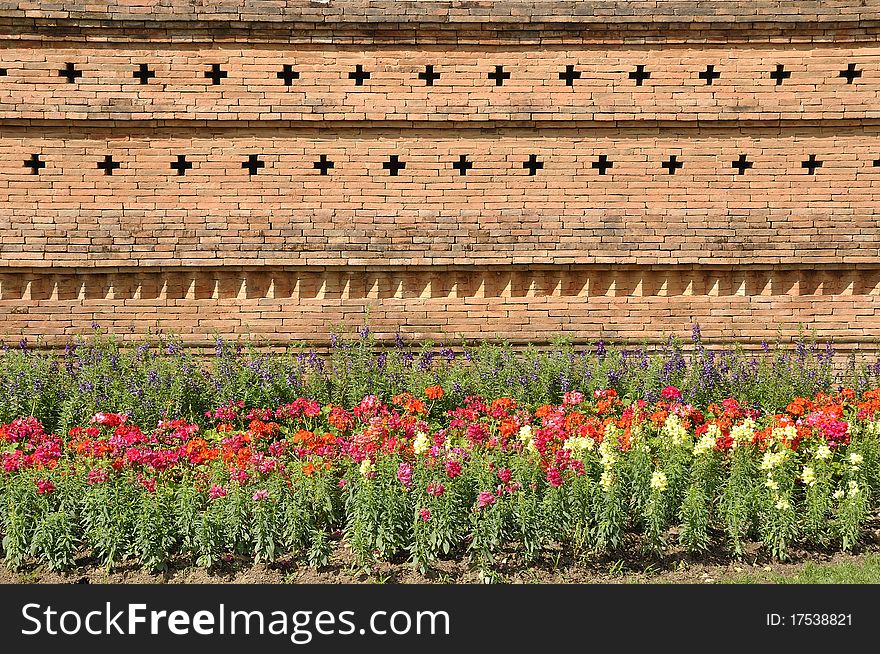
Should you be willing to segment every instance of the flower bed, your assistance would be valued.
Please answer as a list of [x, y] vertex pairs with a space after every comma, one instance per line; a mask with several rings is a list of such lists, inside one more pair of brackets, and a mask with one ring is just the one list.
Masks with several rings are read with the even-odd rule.
[[36, 417], [20, 418], [0, 426], [0, 524], [6, 561], [15, 568], [35, 559], [56, 570], [74, 566], [76, 556], [86, 552], [107, 566], [129, 558], [152, 570], [162, 569], [172, 557], [186, 557], [207, 568], [231, 556], [250, 556], [260, 562], [293, 555], [317, 567], [324, 565], [339, 537], [360, 565], [404, 557], [424, 572], [439, 558], [468, 556], [488, 579], [501, 552], [514, 552], [528, 563], [553, 546], [583, 557], [633, 546], [657, 554], [674, 545], [695, 554], [720, 548], [739, 556], [748, 540], [759, 539], [773, 556], [784, 560], [793, 545], [847, 549], [855, 547], [880, 491], [880, 389], [860, 392], [849, 389], [792, 399], [783, 412], [763, 412], [731, 398], [699, 407], [685, 401], [679, 389], [668, 385], [654, 401], [622, 399], [614, 389], [566, 392], [558, 404], [526, 405], [508, 397], [470, 397], [451, 407], [442, 384], [397, 394], [387, 403], [370, 394], [351, 408], [303, 397], [273, 408], [252, 407], [239, 400], [207, 412], [200, 424], [182, 418], [138, 425], [127, 413], [101, 413], [61, 434], [48, 433]]

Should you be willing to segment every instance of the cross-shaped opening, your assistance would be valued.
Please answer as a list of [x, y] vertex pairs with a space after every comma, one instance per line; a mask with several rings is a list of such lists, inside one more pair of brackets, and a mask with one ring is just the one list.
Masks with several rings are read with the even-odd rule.
[[405, 162], [400, 162], [398, 155], [390, 155], [389, 161], [383, 163], [383, 169], [389, 170], [389, 175], [393, 176], [397, 176], [400, 170], [404, 169], [406, 166]]
[[0, 76], [5, 76], [9, 73], [8, 72], [6, 68], [0, 68]]
[[170, 166], [172, 169], [176, 170], [178, 175], [181, 176], [185, 175], [187, 170], [192, 169], [193, 165], [191, 162], [188, 162], [185, 155], [177, 155], [177, 160], [171, 163]]
[[538, 169], [543, 169], [544, 163], [537, 160], [537, 155], [533, 154], [529, 156], [527, 161], [522, 164], [523, 168], [528, 170], [530, 176], [535, 176]]
[[676, 155], [670, 155], [669, 159], [661, 164], [663, 168], [667, 169], [669, 174], [672, 175], [679, 169], [683, 167], [683, 162], [679, 162]]
[[792, 74], [790, 71], [786, 71], [784, 65], [780, 64], [777, 64], [775, 71], [770, 73], [770, 78], [774, 79], [777, 86], [782, 85], [784, 80], [790, 78]]
[[712, 85], [714, 80], [720, 78], [721, 74], [714, 70], [714, 65], [707, 65], [706, 70], [699, 73], [699, 78], [705, 80], [707, 85]]
[[259, 159], [259, 155], [251, 154], [246, 161], [242, 163], [242, 168], [247, 169], [250, 176], [256, 175], [259, 169], [265, 167], [265, 163]]
[[425, 65], [425, 71], [418, 74], [418, 78], [425, 81], [426, 86], [433, 86], [435, 81], [439, 79], [441, 75], [435, 72], [433, 65]]
[[592, 168], [597, 170], [599, 175], [605, 175], [607, 170], [613, 167], [613, 162], [608, 161], [608, 156], [604, 154], [598, 156], [598, 160], [592, 163], [591, 166]]
[[218, 85], [221, 83], [221, 79], [228, 77], [228, 73], [222, 69], [220, 64], [211, 64], [211, 67], [209, 71], [205, 71], [204, 76], [212, 81], [212, 85]]
[[862, 76], [862, 71], [856, 69], [856, 64], [850, 63], [845, 70], [840, 71], [839, 76], [845, 78], [847, 84], [852, 84], [855, 79]]
[[453, 163], [452, 167], [460, 172], [458, 173], [462, 176], [466, 175], [469, 169], [473, 168], [473, 163], [467, 160], [467, 155], [460, 155], [459, 160]]
[[873, 160], [873, 166], [876, 167], [880, 167], [880, 158]]
[[293, 69], [292, 65], [284, 64], [281, 71], [276, 74], [277, 78], [284, 81], [285, 86], [291, 86], [293, 80], [298, 80], [301, 74]]
[[103, 170], [106, 175], [112, 175], [114, 170], [120, 168], [121, 164], [113, 160], [112, 155], [105, 155], [104, 160], [97, 163], [97, 168]]
[[815, 154], [810, 154], [808, 160], [802, 162], [802, 168], [808, 169], [808, 174], [813, 175], [815, 174], [816, 169], [822, 167], [823, 163], [821, 160], [817, 160]]
[[495, 81], [495, 86], [502, 86], [505, 80], [510, 79], [511, 73], [504, 71], [503, 65], [496, 65], [494, 72], [488, 73], [487, 77]]
[[739, 175], [743, 175], [747, 169], [753, 168], [753, 162], [747, 161], [747, 154], [740, 154], [738, 159], [732, 162], [731, 164], [733, 168], [737, 169]]
[[30, 159], [24, 161], [24, 166], [31, 168], [32, 174], [38, 174], [40, 170], [46, 166], [45, 162], [41, 161], [38, 154], [32, 154]]
[[321, 175], [327, 175], [329, 170], [330, 169], [334, 168], [334, 162], [328, 159], [327, 155], [323, 154], [319, 156], [319, 161], [313, 163], [314, 168], [319, 170]]
[[67, 62], [64, 68], [58, 71], [59, 76], [66, 78], [68, 83], [74, 83], [77, 78], [82, 77], [83, 73], [75, 68], [75, 64], [71, 62]]
[[559, 79], [564, 80], [567, 86], [573, 86], [575, 80], [581, 78], [582, 72], [575, 70], [574, 65], [567, 65], [564, 71], [559, 73]]
[[348, 77], [354, 80], [356, 86], [362, 86], [365, 80], [370, 79], [371, 75], [369, 72], [364, 71], [361, 64], [357, 64], [355, 67], [355, 71], [349, 72]]
[[637, 65], [636, 70], [629, 73], [629, 78], [635, 80], [636, 86], [642, 86], [644, 81], [645, 80], [650, 78], [651, 73], [645, 70], [645, 65]]
[[155, 72], [149, 68], [148, 64], [143, 63], [139, 65], [139, 69], [133, 72], [133, 77], [139, 79], [140, 84], [149, 84], [149, 79], [155, 77]]

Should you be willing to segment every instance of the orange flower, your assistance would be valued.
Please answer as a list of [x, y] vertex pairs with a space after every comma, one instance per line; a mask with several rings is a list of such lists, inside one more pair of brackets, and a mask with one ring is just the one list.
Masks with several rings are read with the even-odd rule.
[[425, 389], [425, 396], [430, 400], [436, 400], [441, 399], [444, 395], [444, 391], [441, 385], [434, 385]]

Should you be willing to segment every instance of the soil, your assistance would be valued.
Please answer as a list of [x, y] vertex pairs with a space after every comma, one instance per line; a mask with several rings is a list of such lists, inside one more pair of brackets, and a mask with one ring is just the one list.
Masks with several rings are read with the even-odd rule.
[[[39, 564], [31, 564], [16, 572], [0, 566], [0, 584], [38, 583], [45, 584], [334, 584], [386, 583], [401, 584], [458, 583], [482, 583], [479, 571], [465, 558], [436, 561], [424, 576], [406, 562], [405, 555], [395, 561], [378, 563], [369, 570], [358, 569], [345, 543], [337, 541], [328, 565], [316, 570], [297, 560], [281, 559], [270, 564], [253, 562], [247, 558], [229, 560], [209, 570], [193, 566], [190, 560], [173, 560], [166, 571], [152, 573], [133, 563], [121, 563], [108, 570], [87, 556], [79, 557], [75, 570], [56, 573]], [[514, 584], [545, 583], [589, 584], [594, 583], [714, 583], [722, 579], [749, 574], [773, 573], [784, 575], [795, 575], [808, 563], [856, 563], [871, 554], [880, 554], [880, 525], [872, 525], [861, 545], [852, 554], [837, 551], [793, 550], [789, 562], [774, 561], [759, 543], [749, 543], [741, 560], [726, 554], [709, 553], [694, 557], [674, 549], [662, 557], [639, 555], [636, 542], [625, 545], [622, 554], [592, 558], [587, 561], [577, 560], [562, 550], [548, 551], [537, 561], [527, 564], [513, 551], [497, 556], [497, 582]]]

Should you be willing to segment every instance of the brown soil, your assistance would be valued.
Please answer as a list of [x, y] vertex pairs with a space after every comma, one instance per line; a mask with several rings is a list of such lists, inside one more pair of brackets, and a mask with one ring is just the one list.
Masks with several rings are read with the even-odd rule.
[[[436, 561], [426, 575], [419, 573], [401, 557], [399, 561], [377, 563], [370, 571], [358, 570], [346, 545], [340, 542], [335, 547], [329, 564], [318, 571], [299, 561], [282, 559], [270, 564], [255, 564], [248, 559], [232, 560], [211, 570], [194, 567], [189, 560], [174, 560], [167, 571], [151, 573], [134, 564], [122, 563], [108, 571], [87, 557], [79, 558], [75, 570], [62, 573], [50, 571], [41, 565], [32, 564], [17, 572], [0, 566], [0, 584], [36, 583], [85, 584], [89, 583], [134, 584], [170, 583], [175, 584], [317, 584], [378, 583], [407, 584], [446, 583], [482, 583], [479, 573], [467, 559]], [[832, 563], [857, 562], [867, 555], [880, 553], [880, 529], [872, 528], [867, 533], [866, 541], [853, 553], [797, 550], [791, 551], [791, 560], [784, 563], [773, 560], [758, 542], [750, 544], [744, 557], [738, 561], [727, 554], [705, 554], [696, 558], [675, 549], [662, 558], [640, 555], [634, 546], [615, 556], [594, 557], [585, 562], [576, 560], [561, 550], [547, 552], [539, 561], [527, 564], [513, 552], [497, 557], [498, 583], [713, 583], [721, 579], [752, 573], [771, 572], [784, 575], [796, 574], [807, 563]]]

